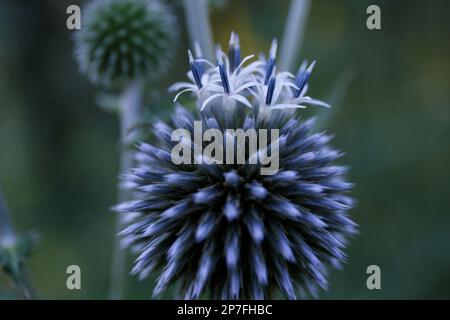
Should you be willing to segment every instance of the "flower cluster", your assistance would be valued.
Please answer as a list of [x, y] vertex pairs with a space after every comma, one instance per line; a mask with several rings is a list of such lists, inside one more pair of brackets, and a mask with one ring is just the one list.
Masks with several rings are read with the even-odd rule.
[[[276, 71], [276, 40], [272, 45], [268, 59], [261, 59], [251, 62], [252, 56], [241, 59], [238, 36], [232, 33], [228, 55], [218, 49], [216, 66], [199, 55], [195, 57], [189, 52], [189, 83], [175, 83], [170, 90], [180, 90], [175, 100], [184, 92], [192, 92], [199, 108], [193, 113], [178, 105], [169, 123], [157, 122], [154, 129], [155, 144], [139, 143], [136, 154], [137, 166], [123, 175], [125, 185], [135, 191], [135, 199], [113, 207], [115, 211], [127, 214], [129, 226], [121, 233], [124, 246], [132, 248], [138, 255], [132, 273], [144, 279], [153, 271], [161, 272], [153, 294], [160, 295], [174, 284], [179, 298], [192, 299], [207, 297], [218, 299], [261, 299], [275, 297], [277, 291], [292, 300], [309, 293], [314, 295], [318, 288], [327, 288], [327, 271], [329, 267], [339, 268], [346, 259], [344, 249], [349, 237], [357, 232], [357, 225], [348, 217], [348, 210], [354, 206], [353, 199], [346, 194], [354, 186], [345, 180], [347, 168], [334, 163], [343, 154], [329, 146], [330, 136], [323, 132], [312, 133], [314, 119], [301, 121], [294, 111], [307, 105], [327, 106], [327, 104], [307, 96], [308, 82], [314, 63], [301, 65], [296, 77], [289, 73]], [[259, 164], [173, 164], [170, 151], [178, 141], [172, 141], [172, 131], [181, 128], [193, 133], [194, 120], [200, 120], [205, 128], [213, 128], [225, 133], [227, 129], [279, 129], [279, 171], [272, 175], [260, 175]], [[184, 142], [194, 150], [195, 142], [189, 140]]]
[[265, 111], [277, 109], [294, 109], [305, 108], [310, 105], [329, 107], [327, 103], [312, 98], [306, 95], [308, 90], [308, 80], [315, 65], [315, 61], [308, 65], [305, 60], [295, 76], [287, 71], [277, 73], [276, 66], [277, 41], [273, 39], [267, 62], [263, 56], [258, 60], [251, 62], [255, 55], [251, 55], [241, 58], [239, 39], [238, 34], [232, 33], [230, 39], [228, 55], [219, 48], [217, 52], [217, 65], [212, 64], [211, 62], [200, 57], [194, 58], [192, 52], [188, 51], [190, 70], [187, 75], [191, 82], [177, 82], [168, 89], [172, 91], [179, 91], [175, 97], [174, 102], [184, 93], [189, 92], [194, 93], [200, 104], [201, 111], [216, 100], [220, 99], [225, 108], [234, 106], [238, 102], [250, 108], [256, 106]]

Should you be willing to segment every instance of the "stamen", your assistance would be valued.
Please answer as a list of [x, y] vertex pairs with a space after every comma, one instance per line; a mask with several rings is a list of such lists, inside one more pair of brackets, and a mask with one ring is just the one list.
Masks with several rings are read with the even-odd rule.
[[197, 86], [200, 90], [202, 87], [202, 86], [200, 74], [198, 67], [198, 65], [193, 56], [190, 50], [188, 50], [189, 61], [192, 73]]
[[236, 68], [240, 63], [241, 61], [240, 48], [240, 43], [239, 36], [236, 34], [235, 40], [236, 38], [235, 51], [234, 64]]
[[276, 82], [276, 77], [274, 76], [272, 77], [271, 77], [268, 83], [267, 93], [266, 98], [266, 105], [269, 106], [271, 105], [274, 91]]
[[236, 33], [232, 32], [231, 35], [229, 45], [229, 54], [230, 68], [230, 72], [233, 72], [240, 63], [240, 50], [239, 37]]
[[229, 54], [230, 68], [230, 72], [233, 72], [235, 69], [234, 61], [235, 53], [235, 36], [234, 32], [231, 32], [231, 34], [229, 44]]
[[305, 64], [302, 64], [296, 76], [295, 83], [298, 89], [296, 90], [294, 94], [294, 98], [298, 98], [299, 97], [308, 81], [312, 71], [316, 62], [317, 61], [313, 61], [307, 69], [305, 71]]
[[223, 63], [219, 63], [219, 71], [222, 83], [224, 90], [225, 93], [228, 94], [230, 93], [230, 88], [227, 74], [226, 73], [225, 67]]
[[269, 55], [269, 59], [267, 63], [266, 72], [264, 83], [266, 86], [272, 74], [273, 70], [274, 67], [276, 63], [277, 45], [277, 40], [275, 39], [273, 39], [270, 50]]
[[221, 79], [222, 85], [224, 89], [224, 91], [227, 95], [230, 91], [230, 87], [228, 78], [226, 68], [224, 64], [222, 56], [222, 52], [220, 49], [220, 47], [219, 46], [216, 54], [219, 72]]

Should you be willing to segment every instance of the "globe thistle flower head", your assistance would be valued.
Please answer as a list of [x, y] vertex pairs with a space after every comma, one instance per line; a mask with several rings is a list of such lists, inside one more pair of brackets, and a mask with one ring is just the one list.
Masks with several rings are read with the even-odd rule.
[[[291, 300], [328, 287], [327, 274], [330, 267], [338, 268], [347, 260], [344, 251], [349, 237], [357, 232], [357, 225], [348, 217], [348, 212], [354, 205], [353, 199], [347, 195], [353, 186], [344, 179], [348, 168], [335, 163], [343, 154], [328, 145], [332, 137], [323, 132], [313, 133], [314, 119], [303, 120], [293, 111], [307, 104], [328, 106], [318, 100], [306, 96], [306, 86], [312, 66], [301, 67], [297, 77], [288, 72], [276, 72], [276, 41], [267, 60], [261, 59], [251, 62], [253, 55], [241, 60], [237, 39], [233, 34], [228, 56], [219, 49], [215, 64], [189, 54], [189, 82], [176, 83], [171, 89], [192, 93], [198, 107], [197, 112], [190, 112], [178, 104], [168, 124], [158, 120], [154, 127], [155, 144], [139, 143], [136, 154], [137, 167], [124, 174], [123, 179], [128, 187], [135, 191], [135, 199], [115, 206], [114, 210], [128, 215], [129, 225], [121, 234], [124, 246], [132, 248], [138, 255], [131, 273], [145, 279], [153, 270], [161, 273], [153, 292], [157, 296], [166, 291], [169, 286], [176, 285], [179, 298], [192, 299], [207, 297], [215, 299], [261, 299], [274, 297], [277, 291]], [[171, 152], [178, 141], [172, 141], [172, 133], [176, 129], [183, 129], [193, 137], [195, 133], [194, 120], [200, 120], [204, 130], [217, 128], [226, 138], [228, 129], [278, 130], [278, 137], [270, 137], [270, 144], [265, 151], [258, 145], [252, 154], [250, 150], [244, 163], [207, 161], [176, 164], [172, 161]], [[279, 170], [272, 174], [262, 174], [260, 163], [255, 164], [250, 161], [269, 149], [274, 150], [275, 143], [279, 145]], [[193, 150], [198, 146], [195, 141], [183, 138], [183, 143]], [[240, 152], [235, 144], [232, 155]], [[202, 142], [201, 147], [205, 148], [209, 144]]]
[[134, 79], [144, 77], [155, 77], [167, 66], [170, 61], [176, 36], [175, 17], [159, 0], [94, 0], [83, 10], [81, 30], [76, 32], [76, 56], [82, 72], [88, 75], [92, 82], [107, 86], [118, 84]]

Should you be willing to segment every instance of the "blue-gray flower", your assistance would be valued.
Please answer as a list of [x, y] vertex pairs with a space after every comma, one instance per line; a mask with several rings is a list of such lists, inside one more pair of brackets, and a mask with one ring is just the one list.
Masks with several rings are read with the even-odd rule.
[[[347, 259], [344, 251], [348, 238], [357, 232], [357, 225], [348, 217], [348, 212], [354, 205], [353, 199], [346, 194], [354, 187], [344, 179], [348, 168], [335, 163], [343, 154], [329, 146], [331, 137], [323, 132], [312, 133], [314, 119], [303, 121], [294, 112], [299, 101], [313, 101], [312, 105], [326, 105], [306, 96], [307, 82], [313, 67], [302, 66], [296, 78], [287, 72], [276, 73], [274, 48], [268, 63], [261, 59], [244, 67], [248, 57], [241, 61], [237, 37], [232, 36], [229, 58], [220, 51], [217, 66], [200, 58], [195, 59], [190, 55], [191, 83], [178, 83], [175, 90], [186, 89], [194, 94], [199, 109], [194, 114], [178, 105], [169, 124], [160, 122], [155, 125], [154, 135], [156, 140], [155, 144], [139, 143], [136, 155], [138, 166], [123, 175], [126, 185], [136, 191], [135, 199], [115, 206], [115, 211], [129, 213], [129, 225], [121, 234], [124, 245], [139, 252], [132, 273], [144, 279], [152, 270], [161, 272], [153, 294], [160, 295], [171, 285], [177, 285], [178, 298], [193, 299], [204, 297], [219, 299], [261, 299], [274, 297], [277, 291], [290, 299], [296, 299], [306, 293], [315, 294], [318, 288], [327, 289], [327, 268], [339, 268]], [[177, 142], [170, 140], [173, 130], [182, 128], [194, 135], [194, 120], [201, 120], [205, 129], [214, 128], [225, 133], [226, 129], [279, 129], [279, 171], [272, 175], [261, 175], [260, 164], [174, 164], [171, 159], [171, 150]], [[194, 150], [193, 141], [186, 141], [191, 146]]]

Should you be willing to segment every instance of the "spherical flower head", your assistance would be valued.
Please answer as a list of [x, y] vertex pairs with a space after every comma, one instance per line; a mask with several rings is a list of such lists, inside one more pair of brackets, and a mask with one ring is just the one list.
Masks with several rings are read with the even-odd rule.
[[176, 36], [175, 17], [168, 9], [157, 0], [93, 0], [82, 12], [82, 21], [81, 30], [76, 32], [76, 56], [82, 72], [88, 75], [92, 82], [107, 86], [115, 84], [122, 84], [130, 80], [143, 77], [155, 77], [167, 66], [171, 56]]
[[[155, 144], [139, 143], [136, 155], [137, 167], [124, 174], [125, 185], [135, 191], [135, 199], [115, 206], [115, 211], [128, 215], [129, 226], [121, 233], [123, 244], [138, 253], [132, 273], [144, 278], [155, 269], [161, 272], [153, 293], [160, 296], [171, 285], [177, 286], [178, 298], [193, 299], [204, 297], [216, 299], [261, 299], [275, 297], [278, 291], [291, 300], [307, 294], [315, 294], [318, 288], [328, 288], [327, 272], [330, 267], [339, 268], [346, 259], [344, 251], [348, 238], [357, 232], [357, 225], [348, 217], [348, 212], [354, 205], [353, 199], [346, 194], [354, 186], [344, 178], [348, 168], [335, 163], [343, 154], [328, 145], [332, 137], [323, 132], [313, 133], [314, 119], [303, 120], [292, 110], [303, 106], [299, 102], [327, 106], [323, 102], [307, 97], [305, 87], [312, 68], [301, 66], [298, 77], [285, 73], [276, 74], [274, 48], [268, 60], [261, 59], [244, 66], [247, 57], [241, 61], [238, 46], [238, 37], [233, 35], [229, 55], [219, 52], [216, 66], [202, 59], [195, 59], [190, 52], [191, 83], [179, 83], [174, 86], [193, 93], [199, 109], [193, 113], [178, 105], [169, 123], [157, 122], [154, 130]], [[208, 162], [204, 153], [202, 161], [195, 157], [195, 148], [208, 148], [209, 142], [195, 140], [196, 120], [200, 121], [204, 132], [209, 129], [216, 129], [227, 139], [229, 129], [277, 131], [267, 139], [271, 142], [266, 148], [258, 144], [254, 151], [246, 144], [247, 155], [244, 163], [233, 161], [238, 153], [239, 143], [224, 152], [232, 154], [231, 161]], [[271, 174], [263, 174], [262, 163], [255, 163], [250, 160], [274, 150], [278, 144], [279, 169]], [[173, 162], [172, 151], [180, 142], [193, 151], [191, 160], [178, 164]], [[188, 133], [192, 139], [172, 139], [175, 128]]]

